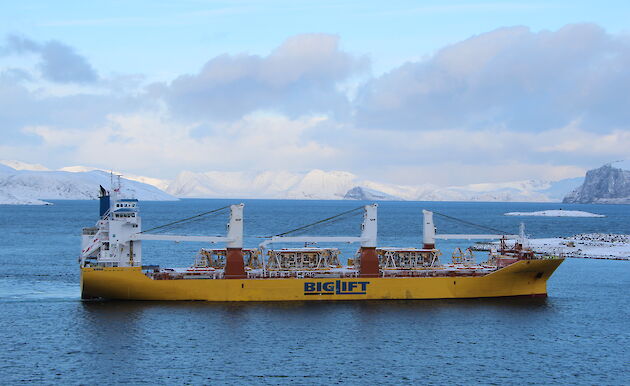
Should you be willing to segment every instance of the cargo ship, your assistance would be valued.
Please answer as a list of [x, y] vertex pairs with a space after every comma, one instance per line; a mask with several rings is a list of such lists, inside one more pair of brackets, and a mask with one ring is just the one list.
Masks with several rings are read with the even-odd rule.
[[[562, 257], [537, 255], [525, 246], [523, 231], [518, 235], [491, 234], [477, 235], [456, 235], [436, 234], [432, 211], [423, 210], [423, 241], [416, 247], [377, 247], [377, 203], [355, 209], [364, 213], [359, 236], [291, 236], [289, 232], [266, 238], [255, 248], [243, 248], [244, 204], [239, 204], [200, 214], [229, 212], [226, 236], [193, 236], [151, 233], [155, 228], [143, 232], [138, 200], [120, 197], [120, 185], [110, 192], [101, 187], [99, 219], [94, 227], [83, 228], [80, 262], [82, 299], [139, 300], [192, 300], [225, 302], [242, 301], [302, 301], [479, 298], [520, 296], [547, 296], [546, 281], [563, 261]], [[222, 244], [224, 248], [202, 248], [190, 267], [170, 268], [143, 264], [142, 242], [152, 240]], [[489, 253], [487, 261], [478, 264], [471, 251], [456, 250], [450, 263], [442, 263], [435, 239], [501, 239], [499, 247]], [[319, 247], [322, 243], [359, 243], [357, 254], [342, 264], [339, 248]], [[303, 248], [270, 248], [277, 243], [301, 243]], [[510, 249], [505, 246], [505, 239], [518, 239]], [[297, 229], [308, 230], [308, 225]]]

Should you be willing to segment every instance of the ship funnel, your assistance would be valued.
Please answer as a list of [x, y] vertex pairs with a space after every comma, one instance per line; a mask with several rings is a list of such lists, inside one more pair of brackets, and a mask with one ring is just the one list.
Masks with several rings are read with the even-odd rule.
[[110, 209], [110, 196], [108, 191], [101, 185], [99, 185], [99, 193], [100, 207], [99, 216], [102, 218], [105, 213]]

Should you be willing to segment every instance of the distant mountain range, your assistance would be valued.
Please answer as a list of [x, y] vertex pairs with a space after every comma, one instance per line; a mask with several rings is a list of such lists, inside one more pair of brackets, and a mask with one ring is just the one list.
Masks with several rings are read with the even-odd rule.
[[[174, 200], [179, 198], [247, 198], [298, 199], [343, 199], [376, 201], [383, 200], [453, 201], [558, 202], [582, 183], [585, 178], [573, 178], [554, 182], [550, 181], [529, 180], [499, 183], [474, 184], [462, 186], [440, 187], [432, 185], [396, 185], [364, 180], [351, 173], [342, 171], [325, 171], [316, 169], [302, 173], [279, 171], [249, 172], [224, 172], [214, 171], [198, 173], [183, 171], [173, 181], [125, 174], [123, 185], [128, 194], [142, 200]], [[99, 184], [109, 188], [110, 182], [109, 172], [82, 166], [67, 167], [56, 171], [50, 170], [41, 165], [26, 164], [18, 161], [0, 161], [0, 196], [0, 203], [43, 204], [45, 199], [95, 199]]]
[[318, 199], [394, 200], [445, 201], [521, 201], [540, 202], [559, 201], [569, 192], [582, 183], [583, 178], [574, 178], [554, 182], [533, 180], [488, 184], [477, 184], [444, 188], [431, 185], [400, 185], [380, 183], [361, 179], [352, 173], [340, 171], [324, 171], [315, 169], [305, 173], [274, 172], [268, 171], [258, 173], [242, 172], [207, 172], [203, 173], [181, 172], [165, 191], [177, 197], [244, 198]]

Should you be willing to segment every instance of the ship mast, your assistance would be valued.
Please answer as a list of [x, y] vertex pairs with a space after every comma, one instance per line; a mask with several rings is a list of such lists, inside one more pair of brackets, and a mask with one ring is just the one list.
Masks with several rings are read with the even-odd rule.
[[[359, 259], [360, 273], [360, 277], [377, 277], [379, 274], [379, 265], [376, 250], [378, 225], [377, 220], [377, 209], [378, 205], [375, 203], [363, 206], [363, 221], [361, 227], [361, 236], [357, 237], [347, 236], [284, 236], [287, 234], [336, 218], [345, 213], [311, 224], [306, 225], [291, 231], [285, 232], [279, 235], [273, 236], [262, 242], [259, 246], [263, 250], [267, 245], [278, 242], [295, 243], [341, 242], [350, 243], [360, 243]], [[356, 209], [346, 212], [347, 213], [354, 212]]]
[[[423, 222], [423, 240], [424, 248], [430, 249], [435, 248], [435, 239], [446, 240], [460, 239], [464, 240], [485, 239], [518, 239], [521, 235], [507, 234], [437, 234], [436, 228], [433, 221], [433, 213], [449, 218], [454, 219], [453, 217], [448, 216], [426, 210], [423, 210], [424, 221]], [[456, 219], [462, 222], [495, 231], [495, 229], [467, 222], [462, 220]]]

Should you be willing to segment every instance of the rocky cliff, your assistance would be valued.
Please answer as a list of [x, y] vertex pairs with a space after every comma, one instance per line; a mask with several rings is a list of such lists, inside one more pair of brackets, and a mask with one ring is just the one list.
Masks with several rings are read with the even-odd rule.
[[625, 170], [607, 165], [600, 167], [600, 168], [588, 171], [582, 185], [567, 195], [563, 200], [564, 203], [599, 203], [622, 204], [630, 203], [630, 171]]

